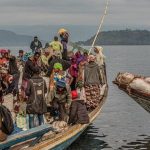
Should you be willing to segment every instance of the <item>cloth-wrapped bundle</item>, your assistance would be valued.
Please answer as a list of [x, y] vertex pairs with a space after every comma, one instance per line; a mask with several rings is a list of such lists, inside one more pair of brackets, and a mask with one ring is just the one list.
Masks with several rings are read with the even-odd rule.
[[116, 81], [120, 83], [121, 84], [125, 84], [126, 85], [130, 83], [134, 78], [135, 76], [133, 74], [126, 72], [124, 73], [119, 73], [117, 76]]
[[133, 80], [129, 85], [130, 88], [136, 90], [137, 92], [141, 92], [150, 96], [150, 83], [146, 82], [144, 79], [140, 78], [137, 78]]
[[130, 73], [124, 72], [126, 73], [119, 73], [116, 78], [115, 83], [122, 87], [126, 88], [126, 91], [127, 89], [130, 94], [132, 89], [133, 92], [134, 90], [134, 92], [147, 97], [147, 96], [150, 97], [150, 77], [145, 77], [134, 75]]

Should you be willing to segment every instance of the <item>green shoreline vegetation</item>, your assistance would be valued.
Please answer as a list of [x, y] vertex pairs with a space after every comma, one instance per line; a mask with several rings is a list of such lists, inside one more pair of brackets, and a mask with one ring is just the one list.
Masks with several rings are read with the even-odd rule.
[[[96, 45], [150, 45], [150, 31], [146, 30], [133, 30], [128, 29], [124, 30], [120, 30], [108, 31], [104, 31], [100, 33], [99, 34], [97, 38], [97, 40], [95, 44]], [[77, 44], [82, 45], [89, 46], [87, 45], [92, 45], [93, 39], [94, 41], [94, 36], [91, 37], [91, 38], [85, 41], [81, 41], [77, 42]]]
[[[120, 30], [104, 31], [99, 34], [97, 39], [95, 45], [150, 45], [150, 31], [146, 30], [136, 30], [127, 29], [123, 30]], [[0, 30], [0, 45], [1, 47], [8, 46], [24, 46], [29, 45], [29, 44], [33, 38], [32, 36], [28, 35], [17, 34], [13, 32], [5, 30]], [[75, 42], [77, 43], [75, 44], [88, 46], [92, 44], [94, 37], [93, 35], [92, 37], [85, 41], [83, 41]], [[43, 45], [45, 44], [45, 40], [43, 40], [40, 38], [43, 44]], [[79, 36], [80, 38], [80, 34], [75, 36]], [[74, 36], [72, 32], [72, 37]], [[40, 37], [40, 35], [38, 36]]]

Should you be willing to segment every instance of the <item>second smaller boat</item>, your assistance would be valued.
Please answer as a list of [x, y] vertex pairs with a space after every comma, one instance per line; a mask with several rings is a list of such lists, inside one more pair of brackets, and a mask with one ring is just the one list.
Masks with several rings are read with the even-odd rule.
[[115, 84], [122, 90], [124, 91], [130, 96], [140, 105], [147, 111], [150, 113], [150, 77], [145, 77], [137, 75], [132, 74], [127, 72], [123, 73], [121, 73], [119, 72], [117, 76], [113, 82]]

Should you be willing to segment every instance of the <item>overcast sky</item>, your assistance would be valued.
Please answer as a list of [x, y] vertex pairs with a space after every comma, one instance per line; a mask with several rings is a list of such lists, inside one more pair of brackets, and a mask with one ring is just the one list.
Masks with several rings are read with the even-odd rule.
[[[101, 16], [102, 16], [105, 6], [107, 0], [0, 0], [0, 25], [40, 25], [57, 24], [57, 25], [61, 24], [84, 25], [97, 25]], [[105, 25], [124, 25], [124, 24], [132, 26], [150, 26], [150, 0], [110, 0], [109, 10], [105, 20]]]

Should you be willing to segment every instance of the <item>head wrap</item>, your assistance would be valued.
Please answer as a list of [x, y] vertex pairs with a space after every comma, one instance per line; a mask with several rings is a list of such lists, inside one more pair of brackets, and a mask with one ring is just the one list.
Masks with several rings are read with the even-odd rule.
[[73, 90], [72, 92], [71, 90], [72, 99], [74, 99], [78, 98], [78, 94], [77, 90]]
[[93, 48], [99, 51], [99, 52], [103, 52], [103, 47], [101, 46], [96, 46]]
[[60, 30], [59, 28], [58, 34], [60, 35], [67, 32], [67, 30], [63, 28], [61, 28]]
[[62, 64], [58, 63], [55, 63], [53, 68], [56, 69], [63, 70]]
[[90, 61], [94, 62], [96, 58], [94, 55], [89, 55], [88, 57], [89, 61], [90, 63]]
[[8, 49], [0, 49], [0, 53], [3, 54], [8, 53]]

